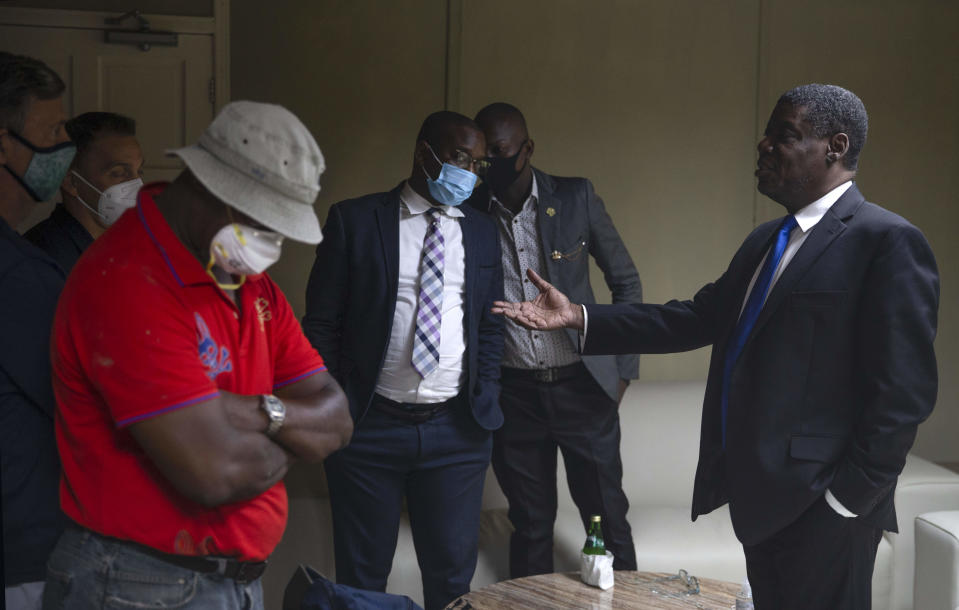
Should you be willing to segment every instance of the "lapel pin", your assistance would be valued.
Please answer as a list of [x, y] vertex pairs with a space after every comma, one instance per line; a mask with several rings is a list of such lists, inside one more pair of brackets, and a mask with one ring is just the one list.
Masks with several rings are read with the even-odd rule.
[[556, 250], [552, 251], [551, 256], [552, 260], [558, 260], [562, 258], [562, 256], [560, 252]]
[[552, 217], [556, 214], [556, 210], [552, 207], [548, 207], [546, 210], [546, 214], [551, 217]]

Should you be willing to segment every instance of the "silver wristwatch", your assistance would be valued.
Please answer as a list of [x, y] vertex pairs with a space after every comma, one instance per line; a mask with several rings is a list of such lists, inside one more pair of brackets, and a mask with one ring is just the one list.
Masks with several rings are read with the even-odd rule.
[[285, 404], [278, 398], [271, 394], [263, 394], [261, 397], [261, 407], [265, 412], [269, 419], [269, 424], [266, 433], [268, 437], [274, 437], [279, 431], [285, 422], [286, 412]]

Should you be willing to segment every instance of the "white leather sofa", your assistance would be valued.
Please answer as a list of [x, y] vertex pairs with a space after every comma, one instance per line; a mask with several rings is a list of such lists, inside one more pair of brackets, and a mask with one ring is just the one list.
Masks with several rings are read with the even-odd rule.
[[915, 534], [916, 556], [914, 587], [914, 608], [925, 610], [959, 610], [959, 510], [925, 513], [915, 520]]
[[[697, 576], [740, 582], [746, 573], [741, 546], [734, 535], [726, 506], [691, 523], [689, 515], [698, 446], [704, 382], [637, 382], [630, 386], [620, 407], [623, 439], [624, 487], [631, 504], [629, 514], [640, 570], [676, 572], [680, 567]], [[959, 507], [959, 475], [910, 454], [895, 497], [902, 534], [886, 534], [880, 544], [873, 580], [873, 607], [877, 610], [904, 610], [913, 607], [914, 534], [912, 524], [920, 513]], [[334, 574], [330, 515], [322, 468], [297, 466], [287, 479], [290, 496], [290, 522], [263, 580], [267, 608], [279, 608], [283, 589], [298, 563], [307, 563], [332, 578]], [[507, 503], [490, 469], [487, 475], [480, 529], [480, 551], [472, 585], [474, 589], [508, 578], [508, 542], [511, 529], [507, 516]], [[559, 483], [559, 508], [555, 527], [554, 566], [556, 571], [576, 570], [585, 532], [567, 488], [560, 458]], [[404, 517], [387, 591], [405, 594], [422, 604], [422, 589], [408, 522]]]

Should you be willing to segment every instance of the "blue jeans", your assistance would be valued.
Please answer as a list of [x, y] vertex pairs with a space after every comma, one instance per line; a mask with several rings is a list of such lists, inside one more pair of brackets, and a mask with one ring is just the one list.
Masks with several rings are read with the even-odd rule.
[[41, 607], [41, 603], [45, 581], [31, 582], [5, 587], [5, 608], [8, 610], [39, 610]]
[[62, 535], [48, 562], [47, 579], [42, 606], [44, 610], [163, 608], [218, 610], [263, 610], [262, 588], [260, 580], [245, 584], [215, 575], [207, 575], [176, 566], [142, 552], [131, 545], [101, 536], [88, 530], [69, 527]]

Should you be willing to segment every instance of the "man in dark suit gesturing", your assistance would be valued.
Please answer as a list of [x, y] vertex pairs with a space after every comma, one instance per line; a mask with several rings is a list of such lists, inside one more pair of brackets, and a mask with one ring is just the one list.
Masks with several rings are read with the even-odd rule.
[[[638, 357], [632, 354], [579, 357], [576, 333], [570, 330], [530, 331], [511, 325], [505, 329], [501, 401], [505, 421], [494, 437], [492, 463], [498, 480], [509, 502], [509, 516], [514, 528], [510, 544], [510, 574], [512, 578], [553, 572], [553, 529], [557, 508], [557, 448], [563, 453], [569, 487], [585, 526], [591, 515], [601, 515], [606, 548], [613, 553], [615, 569], [636, 570], [636, 555], [627, 518], [628, 501], [623, 490], [618, 406], [629, 380], [638, 377]], [[501, 101], [484, 107], [475, 117], [485, 134], [491, 165], [482, 185], [471, 198], [469, 203], [493, 216], [500, 230], [505, 300], [532, 299], [538, 290], [524, 278], [524, 270], [531, 268], [541, 273], [572, 298], [582, 303], [595, 303], [589, 280], [590, 254], [603, 272], [614, 303], [642, 301], [640, 277], [602, 202], [588, 179], [550, 176], [530, 165], [534, 147], [521, 111]]]
[[504, 421], [499, 405], [499, 367], [503, 349], [502, 320], [489, 312], [494, 300], [503, 297], [498, 236], [492, 219], [462, 204], [487, 164], [484, 135], [470, 118], [443, 110], [427, 117], [416, 140], [411, 176], [393, 190], [335, 204], [330, 210], [307, 290], [304, 331], [345, 390], [356, 426], [351, 444], [325, 460], [333, 518], [337, 582], [383, 592], [391, 568], [404, 494], [422, 576], [426, 608], [440, 608], [469, 589], [477, 558], [479, 516], [484, 479], [490, 459], [491, 433]]
[[831, 85], [804, 85], [781, 95], [759, 144], [758, 190], [787, 208], [787, 217], [763, 224], [749, 235], [722, 276], [688, 301], [671, 301], [664, 305], [578, 306], [533, 273], [541, 292], [533, 302], [497, 304], [494, 310], [533, 328], [571, 327], [583, 331], [582, 353], [666, 353], [713, 345], [703, 410], [700, 454], [692, 505], [693, 519], [728, 502], [734, 528], [743, 545], [757, 608], [869, 608], [872, 569], [882, 530], [897, 531], [893, 491], [920, 422], [932, 412], [938, 388], [934, 349], [939, 293], [938, 273], [932, 251], [920, 231], [900, 217], [866, 201], [852, 182], [867, 130], [866, 110], [854, 93]]

